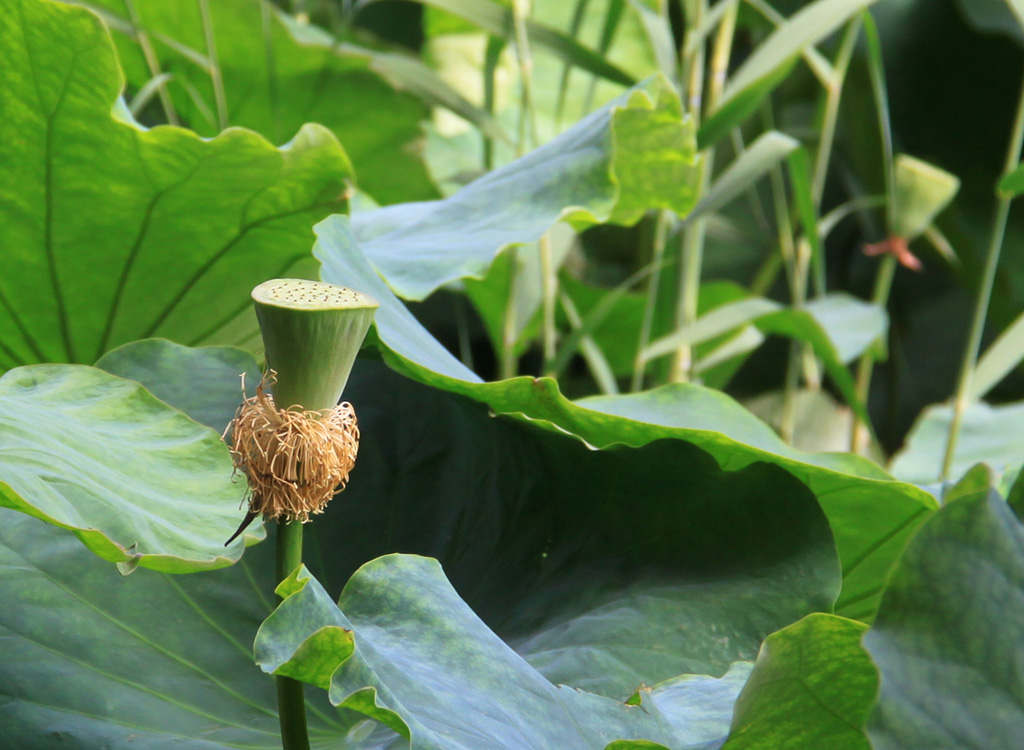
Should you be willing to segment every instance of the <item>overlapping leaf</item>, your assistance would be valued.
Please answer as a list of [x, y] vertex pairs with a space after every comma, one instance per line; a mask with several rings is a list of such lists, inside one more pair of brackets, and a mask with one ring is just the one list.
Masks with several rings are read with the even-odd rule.
[[757, 461], [772, 461], [794, 473], [816, 493], [831, 523], [843, 565], [844, 589], [838, 605], [842, 614], [856, 618], [871, 618], [889, 571], [907, 539], [936, 506], [933, 498], [918, 488], [897, 482], [865, 459], [805, 455], [799, 461], [744, 444], [743, 439], [694, 426], [685, 412], [671, 412], [651, 423], [649, 413], [630, 420], [630, 397], [624, 397], [623, 409], [614, 416], [572, 404], [561, 395], [554, 380], [523, 378], [484, 384], [448, 352], [414, 318], [372, 268], [342, 220], [334, 219], [317, 226], [319, 240], [315, 253], [323, 262], [323, 279], [364, 290], [382, 302], [376, 317], [376, 332], [390, 365], [420, 382], [483, 402], [497, 413], [520, 414], [579, 436], [597, 448], [617, 444], [641, 446], [663, 438], [683, 439], [711, 453], [723, 468], [735, 469]]
[[[355, 403], [363, 435], [359, 461], [348, 487], [308, 531], [307, 560], [329, 588], [339, 591], [351, 572], [368, 560], [398, 548], [440, 558], [461, 596], [545, 677], [625, 700], [642, 682], [649, 685], [685, 672], [722, 674], [733, 661], [752, 658], [764, 636], [811, 611], [828, 609], [838, 589], [838, 568], [829, 530], [812, 496], [786, 472], [765, 464], [722, 473], [703, 452], [674, 439], [643, 447], [591, 451], [576, 438], [508, 417], [494, 418], [477, 402], [409, 381], [375, 363], [359, 361], [344, 397]], [[177, 387], [176, 369], [223, 373], [233, 386], [244, 355], [228, 348], [188, 350], [166, 342], [141, 342], [113, 352], [105, 361], [200, 415], [224, 415], [222, 400], [238, 398], [201, 378], [189, 394]], [[235, 566], [222, 586], [203, 573], [173, 585], [182, 601], [156, 593], [154, 609], [135, 604], [134, 594], [123, 603], [138, 610], [132, 629], [160, 643], [169, 631], [148, 621], [193, 623], [196, 615], [212, 625], [206, 637], [184, 626], [181, 638], [195, 641], [195, 649], [216, 648], [222, 628], [217, 602], [223, 599], [226, 617], [241, 599], [258, 596]], [[83, 710], [84, 697], [60, 694], [48, 698], [54, 712], [38, 720], [33, 705], [48, 688], [49, 675], [68, 668], [77, 682], [98, 668], [127, 680], [107, 663], [107, 638], [87, 628], [80, 637], [86, 663], [69, 666], [62, 650], [33, 651], [38, 674], [0, 672], [0, 692], [11, 697], [4, 720], [23, 734], [53, 715]], [[640, 691], [649, 713], [671, 714], [721, 727], [744, 676], [735, 670], [724, 682], [695, 678], [676, 681], [670, 693]], [[94, 719], [78, 747], [92, 747], [89, 738], [122, 732], [121, 725], [151, 726], [135, 717], [152, 698], [149, 676], [128, 683], [111, 706], [88, 706]], [[50, 595], [53, 605], [77, 612], [79, 607], [107, 606], [101, 588], [118, 584], [113, 575], [77, 600], [70, 585]], [[40, 638], [46, 618], [33, 619], [15, 606], [6, 614], [19, 644]], [[52, 565], [46, 573], [57, 580], [80, 574], [64, 546], [38, 550]], [[260, 590], [270, 578], [268, 556], [246, 556]], [[27, 551], [14, 543], [23, 536], [29, 549], [40, 542], [20, 531], [6, 542], [21, 555]], [[15, 585], [18, 577], [3, 573], [0, 586]], [[191, 678], [178, 676], [186, 696]]]
[[[692, 121], [682, 114], [679, 98], [664, 79], [652, 78], [602, 108], [543, 146], [473, 182], [448, 199], [432, 202], [404, 204], [358, 214], [352, 220], [352, 231], [363, 246], [368, 259], [398, 295], [406, 299], [422, 299], [447, 282], [465, 277], [482, 277], [497, 254], [508, 247], [533, 242], [561, 219], [579, 226], [608, 222], [629, 224], [638, 220], [646, 209], [662, 207], [684, 215], [695, 202], [695, 147]], [[322, 231], [343, 231], [335, 225], [346, 220], [333, 216]], [[328, 245], [323, 252], [335, 252]]]
[[88, 5], [102, 10], [112, 22], [119, 54], [129, 83], [138, 90], [156, 75], [143, 45], [149, 45], [159, 70], [171, 76], [166, 85], [175, 112], [184, 124], [206, 137], [219, 133], [223, 124], [251, 128], [279, 144], [304, 123], [316, 122], [330, 129], [340, 140], [353, 161], [360, 186], [381, 202], [428, 199], [437, 195], [420, 156], [422, 136], [420, 124], [428, 112], [423, 100], [402, 88], [436, 88], [440, 81], [422, 80], [430, 71], [420, 70], [415, 59], [389, 55], [337, 42], [324, 32], [285, 15], [266, 0], [218, 0], [208, 4], [209, 25], [205, 25], [200, 3], [182, 4], [173, 0], [135, 0], [129, 6], [118, 0], [89, 0]]
[[[252, 549], [241, 563], [229, 569], [174, 577], [143, 569], [124, 579], [63, 531], [7, 509], [0, 509], [0, 594], [7, 603], [0, 611], [0, 638], [4, 644], [0, 670], [0, 733], [5, 747], [32, 750], [175, 747], [190, 750], [269, 750], [281, 748], [274, 685], [253, 665], [251, 643], [260, 622], [272, 608], [272, 551], [269, 544]], [[313, 748], [344, 750], [380, 748], [393, 734], [379, 730], [368, 738], [371, 728], [357, 715], [339, 712], [311, 691], [309, 721]]]
[[875, 750], [908, 750], [920, 748], [1007, 750], [1018, 747], [1024, 722], [1024, 652], [1018, 624], [1024, 621], [1024, 530], [1008, 504], [995, 492], [983, 488], [965, 493], [950, 502], [926, 524], [908, 546], [890, 582], [875, 623], [863, 641], [881, 673], [881, 694], [867, 728]]
[[[949, 476], [958, 477], [978, 462], [988, 463], [999, 470], [1019, 466], [1024, 460], [1024, 439], [1019, 429], [1024, 416], [1024, 403], [1015, 403], [994, 405], [978, 402], [966, 407]], [[903, 449], [894, 457], [891, 469], [894, 474], [905, 481], [925, 484], [938, 481], [941, 476], [953, 412], [950, 405], [933, 405], [924, 410], [913, 426]]]
[[83, 9], [44, 0], [4, 0], [0, 5], [0, 66], [5, 72], [0, 94], [0, 128], [5, 178], [0, 188], [0, 221], [4, 228], [4, 272], [0, 278], [0, 369], [38, 361], [92, 362], [107, 349], [144, 336], [159, 335], [192, 344], [212, 338], [235, 343], [254, 332], [247, 295], [254, 285], [273, 275], [308, 274], [309, 226], [344, 205], [345, 179], [350, 173], [348, 160], [331, 133], [320, 126], [304, 126], [290, 144], [278, 150], [254, 132], [232, 128], [211, 141], [173, 126], [143, 130], [115, 105], [123, 81], [108, 34], [97, 17]]
[[[332, 703], [356, 710], [383, 722], [407, 739], [412, 750], [532, 750], [555, 747], [570, 750], [601, 750], [616, 740], [642, 739], [667, 747], [684, 748], [722, 739], [728, 727], [724, 719], [747, 670], [739, 666], [720, 680], [697, 680], [662, 691], [656, 688], [640, 706], [553, 685], [496, 637], [456, 594], [435, 561], [406, 555], [392, 555], [373, 561], [355, 573], [336, 606], [321, 586], [302, 567], [277, 589], [286, 599], [262, 626], [256, 640], [256, 659], [267, 672], [305, 678], [329, 690]], [[694, 721], [673, 721], [703, 699], [715, 707]]]
[[226, 550], [223, 545], [237, 524], [245, 486], [233, 482], [231, 460], [218, 435], [157, 400], [136, 382], [121, 379], [90, 367], [66, 365], [34, 365], [11, 370], [0, 381], [0, 504], [68, 529], [101, 558], [126, 565], [128, 571], [138, 565], [168, 572], [185, 572], [227, 566], [239, 558], [245, 545], [241, 538]]
[[870, 745], [864, 731], [864, 724], [875, 701], [878, 681], [874, 666], [859, 642], [867, 627], [863, 624], [833, 616], [821, 614], [811, 616], [772, 635], [765, 642], [750, 677], [737, 701], [729, 738], [722, 750], [739, 750], [826, 747], [832, 750], [869, 750]]

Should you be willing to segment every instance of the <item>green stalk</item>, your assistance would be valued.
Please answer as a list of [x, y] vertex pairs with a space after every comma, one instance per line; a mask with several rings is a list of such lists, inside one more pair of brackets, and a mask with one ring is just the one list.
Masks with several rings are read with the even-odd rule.
[[[1012, 195], [1000, 194], [994, 217], [991, 237], [969, 336], [964, 352], [954, 404], [954, 408], [940, 477], [943, 481], [949, 478], [955, 454], [956, 446], [965, 411], [969, 403], [972, 380], [977, 360], [1007, 223]], [[1019, 163], [1021, 150], [1024, 139], [1024, 87], [1022, 87], [1004, 167], [1004, 175], [1014, 171]]]
[[273, 143], [278, 144], [282, 142], [280, 123], [280, 110], [278, 92], [276, 66], [273, 42], [273, 27], [272, 8], [270, 2], [261, 2], [261, 23], [264, 42], [264, 48], [267, 77], [267, 94], [271, 116]]
[[[675, 324], [677, 328], [693, 325], [697, 318], [700, 284], [706, 228], [706, 221], [701, 217], [687, 226], [683, 232], [680, 249], [679, 290]], [[733, 4], [725, 12], [719, 24], [714, 44], [706, 99], [703, 110], [708, 116], [716, 110], [723, 90], [735, 32], [738, 4]], [[683, 66], [688, 84], [688, 96], [689, 110], [695, 120], [695, 125], [699, 125], [704, 89], [704, 44], [699, 44]], [[691, 346], [683, 345], [673, 355], [669, 377], [670, 381], [684, 381], [689, 379], [693, 364]], [[710, 186], [715, 156], [714, 148], [707, 148], [703, 155], [700, 195]], [[692, 4], [693, 18], [689, 19], [690, 33], [698, 33], [708, 9], [707, 0], [697, 0]]]
[[[603, 57], [608, 53], [626, 6], [624, 0], [609, 0], [606, 10], [600, 38], [598, 43], [597, 52]], [[580, 117], [589, 114], [592, 108], [599, 79], [597, 75], [592, 75], [589, 83]]]
[[542, 291], [542, 334], [543, 356], [543, 372], [547, 375], [556, 355], [556, 340], [557, 334], [556, 327], [555, 310], [558, 287], [558, 280], [552, 256], [550, 233], [546, 231], [538, 241]]
[[[886, 307], [889, 297], [895, 272], [898, 262], [894, 256], [886, 255], [881, 261], [875, 281], [872, 297], [872, 302], [878, 306]], [[870, 390], [870, 386], [874, 363], [874, 355], [869, 349], [861, 357], [858, 362], [855, 386], [855, 392], [859, 402], [866, 405]], [[851, 423], [851, 434], [850, 438], [851, 452], [859, 453], [863, 447], [863, 443], [866, 436], [862, 426], [854, 414]]]
[[[276, 372], [276, 381], [272, 387], [276, 408], [302, 407], [307, 410], [331, 409], [338, 403], [378, 304], [374, 299], [362, 293], [320, 282], [292, 279], [276, 279], [257, 286], [252, 295], [263, 340], [268, 368]], [[309, 750], [303, 684], [291, 678], [276, 676], [283, 750]], [[276, 565], [277, 580], [282, 581], [302, 563], [302, 523], [281, 521], [277, 524]]]
[[[148, 34], [144, 28], [133, 0], [124, 0], [124, 5], [132, 25], [136, 40], [143, 54], [148, 70], [153, 78], [159, 77], [163, 72], [157, 55]], [[157, 91], [161, 104], [169, 124], [177, 126], [181, 124], [169, 92], [166, 82], [158, 86]]]
[[636, 392], [643, 388], [647, 361], [642, 355], [650, 342], [656, 308], [661, 276], [661, 268], [664, 262], [666, 242], [671, 216], [667, 210], [660, 210], [657, 215], [652, 246], [652, 264], [653, 270], [647, 283], [647, 292], [639, 339], [634, 360], [634, 368], [631, 383], [631, 391]]
[[[861, 20], [857, 18], [849, 23], [838, 52], [833, 76], [827, 84], [821, 126], [821, 136], [816, 157], [811, 193], [815, 212], [819, 209], [833, 143], [842, 88], [860, 26]], [[802, 244], [798, 249], [793, 242], [793, 236], [781, 170], [777, 167], [772, 169], [771, 180], [779, 231], [780, 246], [788, 274], [792, 309], [801, 309], [806, 301], [809, 262], [803, 250], [807, 248]], [[795, 429], [796, 398], [800, 382], [800, 372], [806, 364], [811, 364], [810, 371], [816, 370], [814, 357], [806, 343], [790, 341], [780, 427], [781, 438], [792, 445]], [[819, 267], [815, 282], [817, 294], [825, 294], [824, 267]], [[809, 385], [814, 386], [816, 379], [809, 375]]]
[[[566, 60], [563, 66], [558, 89], [555, 112], [555, 133], [560, 132], [570, 76], [573, 69], [573, 64]], [[576, 3], [570, 25], [569, 34], [573, 39], [577, 39], [589, 0], [576, 0]]]
[[[885, 176], [887, 204], [886, 211], [886, 231], [889, 236], [893, 235], [897, 212], [893, 148], [884, 67], [877, 27], [869, 13], [865, 10], [861, 15], [867, 43], [869, 72], [876, 105], [883, 150], [883, 165]], [[888, 254], [880, 263], [872, 300], [883, 307], [887, 307], [896, 265], [896, 258]], [[869, 348], [861, 357], [858, 363], [855, 389], [859, 399], [866, 407], [875, 357], [874, 348]], [[851, 418], [850, 450], [854, 453], [860, 453], [866, 438], [867, 425], [862, 425], [855, 415]]]
[[209, 62], [208, 72], [211, 78], [217, 111], [219, 129], [224, 131], [229, 125], [225, 92], [217, 53], [216, 42], [209, 9], [208, 0], [198, 0], [202, 24]]
[[[497, 67], [500, 61], [500, 57], [505, 45], [505, 40], [498, 37], [488, 36], [485, 53], [485, 61], [483, 73], [484, 79], [484, 110], [493, 117], [495, 113], [495, 79]], [[483, 132], [483, 166], [486, 171], [491, 171], [495, 165], [494, 142], [493, 137]]]
[[532, 64], [526, 22], [530, 12], [530, 0], [512, 0], [512, 11], [517, 58], [519, 63], [521, 83], [521, 100], [517, 139], [517, 151], [520, 156], [527, 151], [527, 135], [535, 148], [539, 144], [534, 113], [532, 86]]
[[517, 376], [518, 362], [514, 352], [518, 334], [517, 300], [519, 292], [520, 276], [518, 269], [518, 256], [519, 248], [512, 248], [507, 251], [510, 255], [510, 261], [508, 295], [503, 317], [501, 348], [498, 354], [499, 364], [499, 379], [507, 379]]
[[812, 193], [816, 208], [820, 208], [823, 193], [836, 130], [838, 112], [845, 80], [862, 22], [859, 16], [853, 18], [847, 25], [833, 67], [833, 76], [827, 87], [821, 126], [821, 135], [815, 161], [815, 168], [812, 186]]
[[[279, 718], [283, 750], [308, 750], [309, 746], [307, 723], [304, 698], [304, 686], [300, 681], [284, 676], [275, 677], [278, 700]], [[276, 580], [283, 581], [294, 570], [302, 564], [302, 548], [303, 524], [296, 522], [278, 522], [277, 527], [276, 554]], [[279, 597], [279, 602], [284, 600]]]
[[[793, 238], [793, 230], [782, 172], [777, 165], [771, 169], [770, 177], [780, 250], [787, 274], [792, 309], [799, 310], [804, 306], [805, 284], [803, 265], [799, 261]], [[792, 444], [795, 427], [796, 392], [799, 385], [799, 376], [801, 365], [801, 343], [795, 340], [790, 341], [780, 426], [780, 434], [785, 442]]]

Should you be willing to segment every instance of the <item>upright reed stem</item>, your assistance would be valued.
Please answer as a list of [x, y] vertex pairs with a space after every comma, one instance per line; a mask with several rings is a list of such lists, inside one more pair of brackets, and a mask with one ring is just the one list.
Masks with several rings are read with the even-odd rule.
[[[969, 336], [964, 352], [953, 409], [953, 413], [940, 477], [942, 481], [949, 478], [955, 455], [956, 446], [965, 411], [969, 403], [972, 380], [980, 348], [981, 340], [993, 288], [1010, 208], [1011, 196], [1001, 194], [995, 210], [992, 231], [978, 296], [976, 302]], [[1018, 166], [1024, 135], [1024, 83], [1022, 87], [1004, 167], [1004, 175], [1013, 171]]]
[[[704, 77], [704, 44], [698, 45], [690, 58], [684, 61], [684, 79], [688, 80], [688, 104], [690, 113], [698, 126], [702, 110], [707, 115], [714, 114], [723, 91], [734, 38], [738, 4], [733, 2], [726, 10], [719, 24], [712, 52], [710, 76], [705, 100]], [[700, 281], [702, 271], [706, 224], [703, 218], [699, 218], [683, 230], [680, 247], [679, 292], [675, 324], [677, 328], [693, 325], [697, 317]], [[689, 379], [693, 366], [692, 348], [689, 344], [680, 346], [673, 356], [669, 376], [669, 381], [684, 381]], [[710, 187], [715, 155], [714, 147], [708, 147], [702, 156], [701, 195]], [[693, 18], [687, 20], [692, 33], [698, 33], [708, 10], [707, 0], [695, 0], [692, 4]]]
[[[887, 199], [886, 222], [887, 235], [893, 236], [897, 211], [893, 149], [884, 66], [877, 28], [869, 13], [865, 10], [861, 15], [867, 44], [869, 72], [875, 99], [883, 151], [883, 163]], [[874, 288], [873, 301], [883, 307], [887, 307], [896, 265], [896, 257], [887, 254], [880, 264]], [[874, 349], [868, 349], [861, 357], [858, 363], [855, 389], [858, 397], [866, 407], [875, 358]], [[855, 415], [851, 419], [850, 450], [854, 453], [860, 453], [867, 438], [868, 425], [862, 425]]]
[[[275, 406], [279, 409], [298, 407], [308, 413], [333, 409], [337, 405], [378, 304], [374, 299], [362, 293], [324, 283], [295, 279], [275, 279], [259, 285], [252, 293], [269, 369], [276, 371], [276, 381], [272, 386]], [[303, 683], [277, 675], [276, 679], [283, 750], [309, 750]], [[281, 582], [302, 564], [302, 523], [294, 519], [278, 521], [276, 547], [276, 580]]]
[[[302, 683], [289, 677], [275, 676], [278, 699], [279, 717], [283, 750], [309, 750], [307, 723], [304, 699], [304, 688]], [[276, 581], [284, 581], [302, 562], [303, 523], [279, 521], [277, 525], [276, 556]]]

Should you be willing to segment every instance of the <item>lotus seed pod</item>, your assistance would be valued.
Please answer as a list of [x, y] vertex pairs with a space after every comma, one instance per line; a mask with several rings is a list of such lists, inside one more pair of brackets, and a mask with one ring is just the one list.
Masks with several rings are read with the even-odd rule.
[[308, 521], [310, 514], [320, 513], [336, 492], [344, 488], [357, 455], [359, 435], [355, 414], [349, 403], [337, 404], [378, 304], [366, 294], [325, 283], [282, 278], [259, 285], [252, 293], [264, 342], [268, 371], [255, 396], [246, 398], [224, 436], [230, 435], [230, 449], [236, 469], [246, 474], [250, 492], [249, 512], [236, 535], [256, 516], [287, 523]]
[[323, 282], [294, 279], [275, 279], [256, 286], [252, 294], [264, 344], [267, 367], [275, 371], [277, 379], [272, 391], [277, 408], [284, 409], [297, 405], [309, 410], [329, 409], [337, 404], [347, 382], [352, 366], [379, 305], [375, 299], [363, 293]]

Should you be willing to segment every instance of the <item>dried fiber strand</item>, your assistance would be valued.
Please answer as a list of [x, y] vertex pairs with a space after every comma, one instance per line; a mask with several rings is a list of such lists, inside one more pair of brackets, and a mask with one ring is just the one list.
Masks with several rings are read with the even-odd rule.
[[271, 520], [308, 522], [310, 514], [320, 513], [336, 492], [344, 489], [357, 456], [359, 437], [358, 425], [352, 405], [344, 402], [331, 409], [305, 410], [297, 406], [279, 410], [267, 390], [277, 380], [272, 369], [265, 375], [254, 396], [245, 398], [224, 434], [226, 440], [230, 432], [229, 448], [235, 468], [246, 475], [249, 488], [249, 512]]

